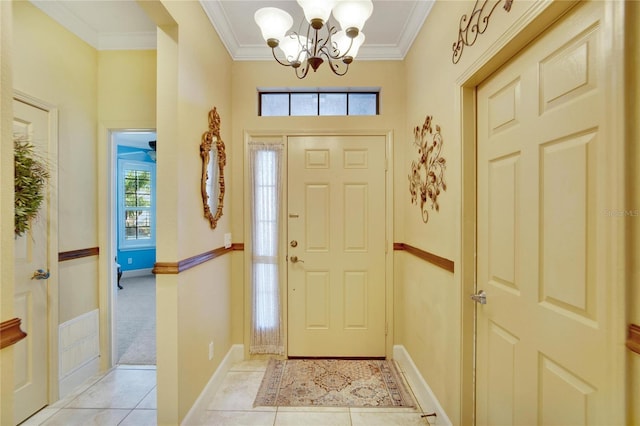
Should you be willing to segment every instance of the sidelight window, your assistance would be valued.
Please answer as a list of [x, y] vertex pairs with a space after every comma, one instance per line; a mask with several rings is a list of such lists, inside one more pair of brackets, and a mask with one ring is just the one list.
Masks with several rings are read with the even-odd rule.
[[252, 310], [250, 354], [282, 354], [284, 350], [282, 335], [280, 292], [280, 224], [282, 196], [282, 178], [283, 144], [249, 143], [249, 161], [251, 180], [251, 202], [252, 236], [251, 243], [252, 264], [251, 268], [252, 300]]

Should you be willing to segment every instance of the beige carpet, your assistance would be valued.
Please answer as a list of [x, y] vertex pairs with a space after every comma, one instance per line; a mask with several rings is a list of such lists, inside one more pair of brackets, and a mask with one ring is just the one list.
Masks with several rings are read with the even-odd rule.
[[123, 289], [118, 290], [117, 311], [116, 318], [118, 353], [118, 364], [156, 365], [156, 309], [155, 276], [150, 274], [143, 276], [123, 278], [121, 282]]
[[316, 406], [339, 407], [415, 407], [415, 403], [393, 361], [381, 360], [302, 359], [273, 360], [269, 362], [253, 406]]

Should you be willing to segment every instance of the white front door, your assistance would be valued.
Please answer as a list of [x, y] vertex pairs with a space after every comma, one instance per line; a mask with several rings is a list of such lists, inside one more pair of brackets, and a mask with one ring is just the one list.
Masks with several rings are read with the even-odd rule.
[[[22, 329], [27, 333], [27, 337], [15, 345], [15, 366], [14, 371], [15, 387], [14, 417], [17, 424], [46, 405], [48, 401], [47, 393], [48, 389], [48, 292], [46, 275], [42, 276], [38, 279], [32, 278], [37, 270], [41, 270], [46, 274], [49, 269], [50, 254], [48, 250], [49, 216], [49, 198], [47, 194], [36, 219], [32, 221], [30, 230], [22, 236], [15, 239], [15, 315], [22, 319]], [[48, 112], [14, 99], [14, 134], [25, 138], [34, 146], [36, 154], [48, 165], [49, 135], [49, 116]]]
[[604, 44], [603, 1], [581, 4], [514, 59], [478, 87], [478, 193], [477, 288], [486, 291], [487, 304], [478, 306], [477, 375], [477, 425], [578, 425], [615, 423], [612, 378], [617, 372], [610, 354], [612, 308], [616, 305], [608, 295], [607, 268], [608, 241], [603, 232], [609, 219], [604, 215], [609, 179], [606, 168], [607, 141], [603, 135], [606, 113], [603, 49]]
[[385, 161], [386, 143], [384, 136], [314, 136], [314, 137], [288, 137], [288, 356], [385, 357], [385, 232]]

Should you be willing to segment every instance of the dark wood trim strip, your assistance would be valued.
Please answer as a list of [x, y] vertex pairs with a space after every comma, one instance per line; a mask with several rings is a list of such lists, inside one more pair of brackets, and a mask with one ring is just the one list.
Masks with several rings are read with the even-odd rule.
[[636, 353], [640, 354], [640, 326], [634, 324], [630, 324], [628, 332], [628, 339], [626, 344], [627, 348]]
[[233, 243], [232, 246], [232, 250], [237, 251], [244, 251], [244, 243]]
[[58, 253], [58, 261], [61, 262], [76, 259], [87, 257], [95, 256], [99, 256], [99, 247], [93, 247], [91, 248], [81, 249], [63, 252]]
[[196, 255], [178, 262], [156, 262], [152, 271], [155, 274], [178, 274], [206, 262], [236, 250], [233, 245], [229, 248], [220, 247], [210, 251]]
[[393, 247], [395, 251], [406, 251], [411, 254], [421, 259], [433, 264], [446, 270], [453, 273], [454, 271], [454, 263], [453, 261], [423, 250], [410, 245], [405, 243], [394, 243]]
[[17, 318], [14, 318], [0, 323], [0, 349], [10, 346], [18, 342], [26, 337], [28, 334], [21, 330], [20, 326], [21, 324], [21, 319]]

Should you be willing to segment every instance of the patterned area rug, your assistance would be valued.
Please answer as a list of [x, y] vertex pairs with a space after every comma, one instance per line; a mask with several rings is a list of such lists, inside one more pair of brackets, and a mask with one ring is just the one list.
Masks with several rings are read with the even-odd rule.
[[415, 403], [393, 361], [381, 360], [300, 359], [286, 360], [271, 360], [269, 362], [253, 406], [300, 406], [363, 407], [415, 407]]

